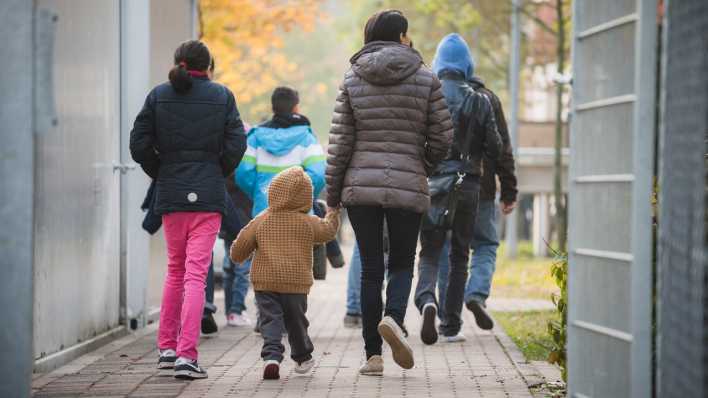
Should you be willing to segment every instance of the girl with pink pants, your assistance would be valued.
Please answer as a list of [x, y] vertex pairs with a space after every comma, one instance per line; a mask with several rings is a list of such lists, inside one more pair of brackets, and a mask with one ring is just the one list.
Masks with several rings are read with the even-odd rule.
[[246, 136], [233, 94], [228, 88], [211, 80], [215, 63], [207, 46], [199, 40], [191, 40], [181, 44], [174, 53], [174, 66], [169, 73], [169, 82], [158, 85], [148, 95], [131, 131], [130, 144], [131, 156], [155, 182], [151, 207], [162, 219], [167, 248], [168, 266], [164, 286], [158, 335], [158, 369], [173, 370], [175, 378], [190, 379], [202, 379], [207, 377], [207, 371], [198, 364], [197, 348], [205, 297], [205, 286], [214, 243], [220, 228], [222, 215], [226, 213], [226, 177], [235, 171], [246, 149]]
[[162, 349], [174, 349], [177, 356], [194, 360], [198, 359], [197, 346], [199, 340], [201, 320], [204, 306], [206, 278], [210, 265], [213, 247], [221, 224], [221, 214], [212, 212], [177, 212], [162, 215], [167, 251], [168, 267], [163, 291], [158, 338], [158, 346]]

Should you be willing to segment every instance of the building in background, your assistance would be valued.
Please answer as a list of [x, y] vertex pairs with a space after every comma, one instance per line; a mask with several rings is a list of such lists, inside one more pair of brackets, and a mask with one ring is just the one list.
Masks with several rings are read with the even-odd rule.
[[[548, 254], [548, 247], [557, 239], [554, 220], [556, 214], [553, 191], [555, 132], [556, 102], [556, 69], [557, 65], [555, 49], [556, 37], [540, 27], [540, 23], [553, 27], [556, 18], [553, 7], [541, 7], [536, 10], [535, 21], [528, 18], [523, 18], [523, 28], [528, 44], [521, 74], [520, 114], [516, 163], [519, 188], [519, 210], [511, 215], [519, 218], [517, 233], [520, 240], [532, 240], [533, 255], [544, 256]], [[564, 120], [563, 131], [562, 169], [563, 192], [567, 192], [568, 142], [567, 120]], [[563, 109], [564, 119], [567, 114], [567, 109]]]

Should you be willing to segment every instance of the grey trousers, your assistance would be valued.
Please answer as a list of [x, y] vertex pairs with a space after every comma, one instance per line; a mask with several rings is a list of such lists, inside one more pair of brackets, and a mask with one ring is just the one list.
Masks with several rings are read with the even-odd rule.
[[307, 332], [309, 322], [306, 317], [307, 305], [307, 294], [290, 294], [260, 291], [255, 291], [255, 297], [258, 308], [261, 333], [264, 340], [261, 356], [264, 360], [273, 360], [282, 361], [285, 348], [281, 341], [283, 330], [287, 330], [292, 359], [299, 364], [312, 358], [311, 354], [314, 348]]

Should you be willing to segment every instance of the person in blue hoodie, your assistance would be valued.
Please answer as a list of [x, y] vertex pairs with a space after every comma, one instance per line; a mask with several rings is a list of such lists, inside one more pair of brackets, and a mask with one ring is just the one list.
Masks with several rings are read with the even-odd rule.
[[[441, 81], [443, 94], [452, 117], [454, 128], [454, 143], [447, 157], [433, 174], [457, 173], [460, 177], [457, 199], [457, 205], [451, 228], [447, 229], [423, 225], [420, 237], [421, 246], [415, 302], [423, 317], [420, 335], [424, 344], [434, 344], [438, 339], [438, 332], [435, 323], [440, 303], [444, 302], [444, 315], [440, 329], [446, 342], [464, 341], [465, 337], [461, 332], [462, 321], [461, 313], [468, 274], [467, 268], [478, 210], [483, 157], [496, 163], [502, 149], [502, 140], [497, 127], [492, 106], [487, 96], [469, 83], [474, 71], [472, 58], [467, 44], [459, 34], [453, 33], [444, 37], [439, 44], [433, 62], [433, 70]], [[449, 238], [449, 269], [444, 299], [440, 300], [436, 296], [439, 262], [445, 243]]]
[[242, 161], [236, 171], [235, 180], [240, 189], [248, 195], [253, 202], [252, 216], [255, 217], [268, 207], [268, 188], [272, 179], [281, 171], [293, 166], [301, 166], [312, 180], [314, 198], [318, 197], [325, 185], [325, 154], [311, 128], [309, 120], [298, 112], [299, 96], [297, 91], [288, 87], [277, 87], [271, 97], [272, 109], [274, 114], [271, 120], [250, 130], [247, 140], [247, 150]]

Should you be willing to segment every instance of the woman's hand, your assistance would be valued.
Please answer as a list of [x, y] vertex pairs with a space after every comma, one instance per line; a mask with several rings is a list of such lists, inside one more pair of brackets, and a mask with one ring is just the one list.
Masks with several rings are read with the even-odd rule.
[[510, 202], [511, 203], [506, 203], [502, 201], [501, 203], [500, 201], [500, 208], [501, 212], [505, 215], [509, 215], [514, 209], [516, 206], [516, 201]]

